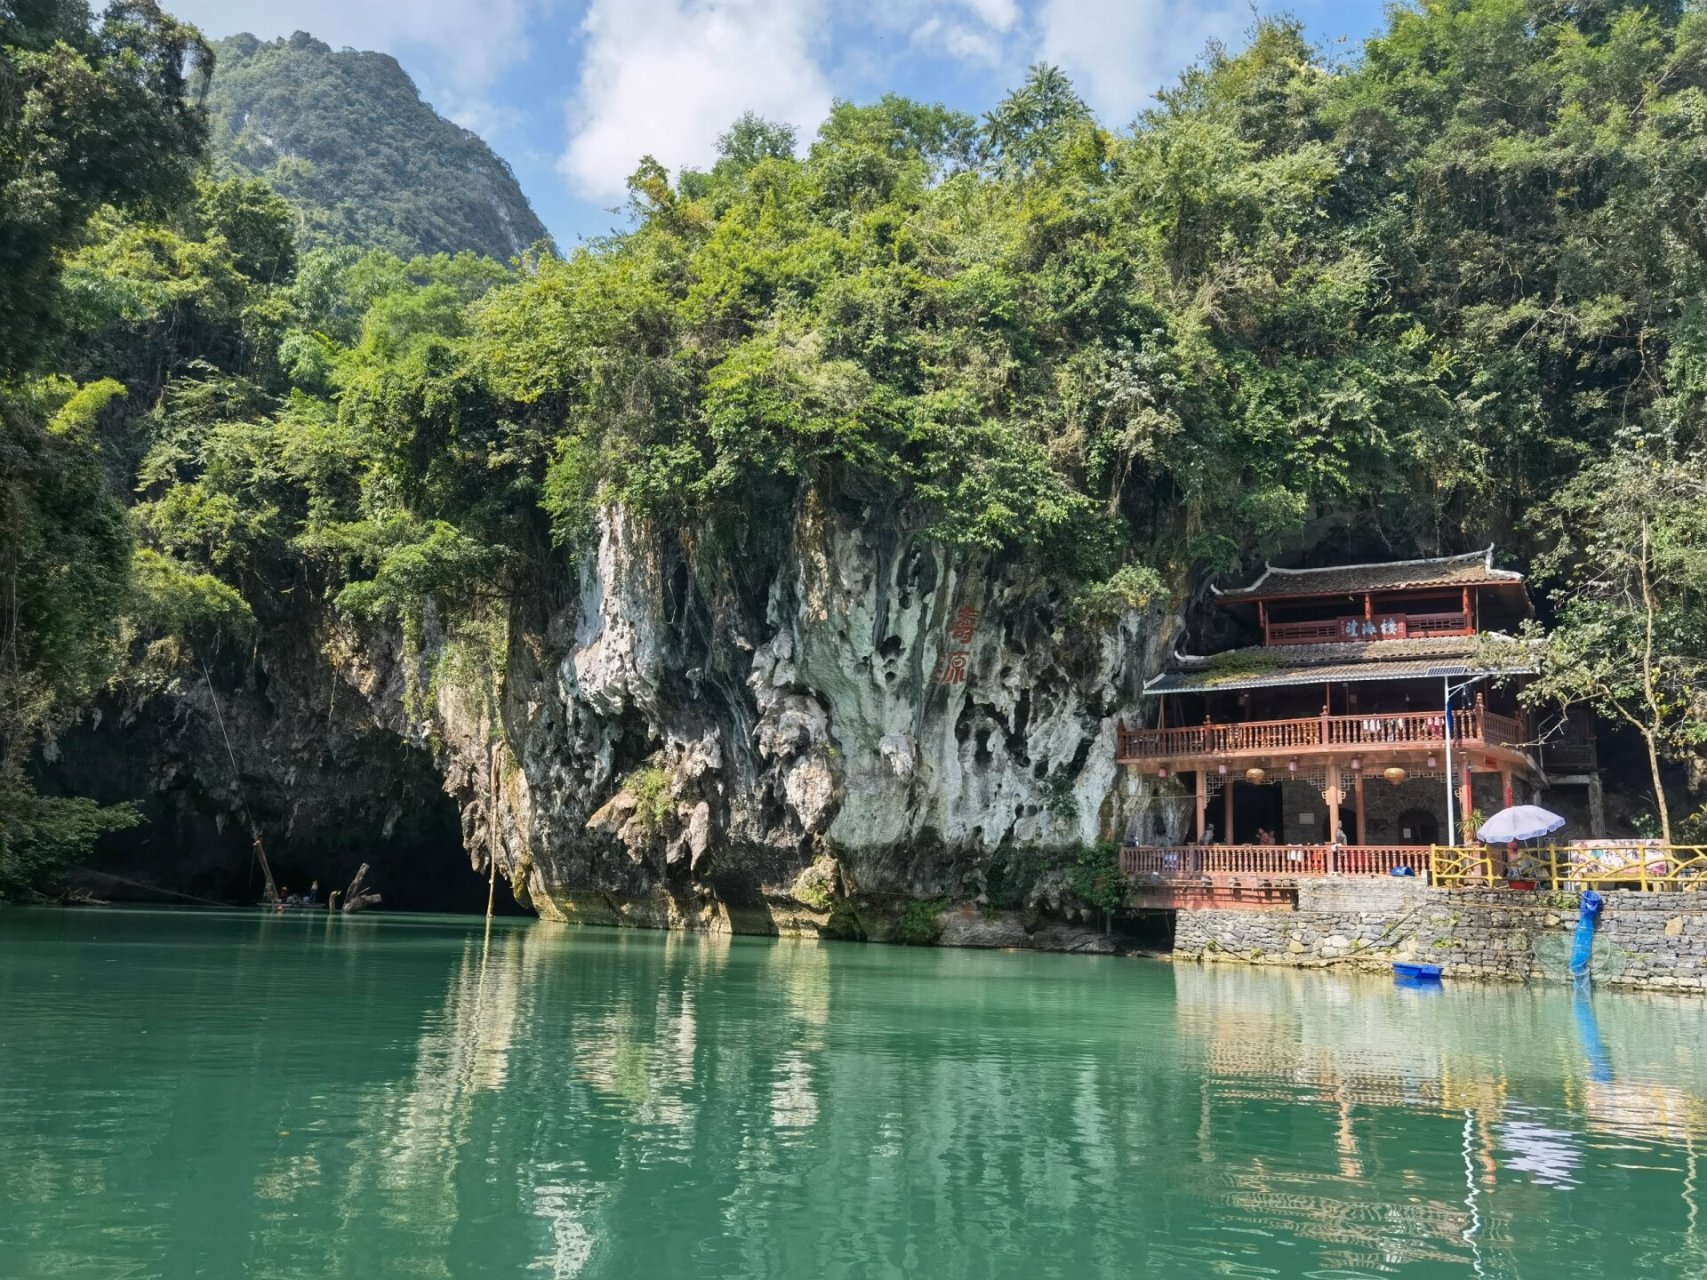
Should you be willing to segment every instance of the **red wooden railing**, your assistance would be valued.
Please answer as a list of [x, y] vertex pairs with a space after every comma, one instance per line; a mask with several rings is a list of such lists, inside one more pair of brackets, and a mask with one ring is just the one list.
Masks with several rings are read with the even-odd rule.
[[[1491, 712], [1479, 712], [1482, 721], [1481, 740], [1486, 743], [1507, 746], [1520, 746], [1524, 737], [1521, 723], [1516, 719]], [[1455, 719], [1455, 729], [1459, 722]]]
[[1444, 612], [1439, 613], [1407, 615], [1407, 633], [1409, 637], [1444, 635], [1473, 635], [1470, 617], [1462, 612]]
[[[1424, 745], [1443, 742], [1446, 722], [1443, 713], [1426, 712], [1360, 716], [1328, 717], [1326, 725], [1326, 743], [1331, 746]], [[1475, 737], [1472, 715], [1454, 719], [1454, 736]]]
[[1347, 616], [1326, 620], [1268, 623], [1265, 642], [1271, 646], [1393, 639], [1410, 637], [1473, 634], [1470, 616], [1461, 611], [1418, 614], [1384, 614], [1368, 620], [1360, 616]]
[[1359, 876], [1389, 876], [1395, 867], [1407, 867], [1420, 876], [1428, 871], [1429, 847], [1328, 845], [1219, 845], [1215, 846], [1127, 846], [1121, 850], [1121, 870], [1125, 875], [1144, 881], [1177, 882], [1245, 876], [1276, 878], [1336, 875]]
[[1337, 618], [1323, 621], [1270, 623], [1267, 629], [1267, 642], [1270, 646], [1314, 643], [1330, 643], [1352, 638], [1342, 634], [1343, 622]]
[[[1394, 745], [1430, 745], [1444, 742], [1445, 720], [1441, 712], [1408, 712], [1376, 715], [1320, 716], [1285, 720], [1119, 731], [1117, 751], [1121, 760], [1168, 759], [1201, 756], [1269, 755], [1293, 750]], [[1518, 721], [1478, 709], [1454, 713], [1454, 740], [1472, 744], [1521, 745]]]

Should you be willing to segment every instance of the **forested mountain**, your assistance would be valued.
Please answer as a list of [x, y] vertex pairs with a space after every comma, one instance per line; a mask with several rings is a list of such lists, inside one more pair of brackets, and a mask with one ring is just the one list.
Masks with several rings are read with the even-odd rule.
[[334, 49], [300, 31], [288, 39], [263, 42], [245, 33], [215, 44], [215, 69], [208, 98], [213, 153], [218, 171], [263, 178], [298, 210], [301, 247], [346, 244], [409, 255], [471, 251], [504, 261], [548, 237], [507, 166], [478, 136], [438, 116], [420, 97], [411, 79], [389, 54]]
[[[385, 100], [420, 127], [426, 113], [392, 63], [296, 43], [226, 47], [215, 119], [279, 188], [329, 192], [309, 230], [263, 181], [190, 179], [201, 126], [183, 95], [199, 45], [138, 0], [66, 45], [36, 19], [0, 24], [10, 84], [80, 84], [92, 123], [46, 148], [33, 117], [0, 115], [12, 279], [32, 281], [34, 315], [0, 314], [0, 397], [7, 433], [5, 681], [5, 873], [76, 832], [45, 825], [25, 768], [37, 747], [83, 733], [78, 759], [150, 745], [179, 753], [145, 775], [203, 814], [238, 816], [230, 761], [206, 755], [213, 688], [237, 730], [246, 818], [299, 839], [384, 815], [349, 780], [383, 778], [376, 733], [432, 761], [459, 803], [470, 848], [498, 857], [523, 901], [559, 912], [582, 890], [677, 921], [732, 895], [829, 901], [827, 885], [1023, 897], [1124, 816], [1111, 739], [1201, 584], [1276, 556], [1327, 561], [1504, 545], [1542, 570], [1558, 623], [1547, 687], [1648, 725], [1657, 762], [1699, 761], [1707, 713], [1707, 17], [1698, 6], [1439, 0], [1404, 9], [1349, 67], [1321, 58], [1288, 23], [1262, 24], [1245, 50], [1211, 53], [1127, 132], [1102, 129], [1061, 74], [1042, 66], [982, 120], [903, 99], [838, 105], [802, 155], [786, 129], [743, 118], [705, 173], [636, 165], [631, 230], [573, 253], [497, 261], [313, 246], [407, 223], [402, 185], [334, 174], [307, 139], [362, 134], [353, 79], [392, 86]], [[172, 157], [144, 187], [125, 168], [140, 136]], [[418, 154], [400, 143], [377, 172], [423, 177]], [[344, 85], [318, 98], [276, 69]], [[308, 130], [318, 101], [342, 125]]]

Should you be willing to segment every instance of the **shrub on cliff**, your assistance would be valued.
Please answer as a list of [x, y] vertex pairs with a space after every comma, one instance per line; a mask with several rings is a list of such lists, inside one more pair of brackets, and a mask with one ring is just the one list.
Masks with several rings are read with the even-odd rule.
[[942, 915], [948, 905], [944, 902], [920, 900], [915, 899], [908, 902], [893, 929], [891, 940], [902, 945], [923, 946], [934, 945], [941, 936], [943, 928]]

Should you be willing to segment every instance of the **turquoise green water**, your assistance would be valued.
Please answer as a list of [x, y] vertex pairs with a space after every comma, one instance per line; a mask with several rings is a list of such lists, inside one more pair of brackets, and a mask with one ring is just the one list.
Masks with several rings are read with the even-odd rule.
[[1114, 960], [632, 934], [503, 921], [483, 948], [479, 920], [16, 910], [0, 912], [0, 1277], [920, 1276], [1359, 1277], [1707, 1276], [1696, 1149], [1707, 1113], [1707, 1008], [1700, 1001], [1600, 993], [1580, 1008], [1566, 991], [1454, 986], [1430, 997], [1369, 980]]

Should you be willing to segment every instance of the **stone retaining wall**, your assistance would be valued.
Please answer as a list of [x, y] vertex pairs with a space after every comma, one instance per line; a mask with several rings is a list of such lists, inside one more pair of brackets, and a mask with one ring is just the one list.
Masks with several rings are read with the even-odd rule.
[[[1397, 959], [1440, 964], [1447, 976], [1526, 980], [1567, 980], [1570, 945], [1577, 915], [1577, 895], [1501, 890], [1444, 890], [1405, 880], [1346, 880], [1300, 881], [1296, 911], [1180, 911], [1176, 922], [1175, 953], [1178, 958], [1309, 967], [1336, 966], [1384, 971]], [[1612, 986], [1707, 991], [1707, 893], [1643, 893], [1608, 892], [1591, 964], [1597, 982]]]

